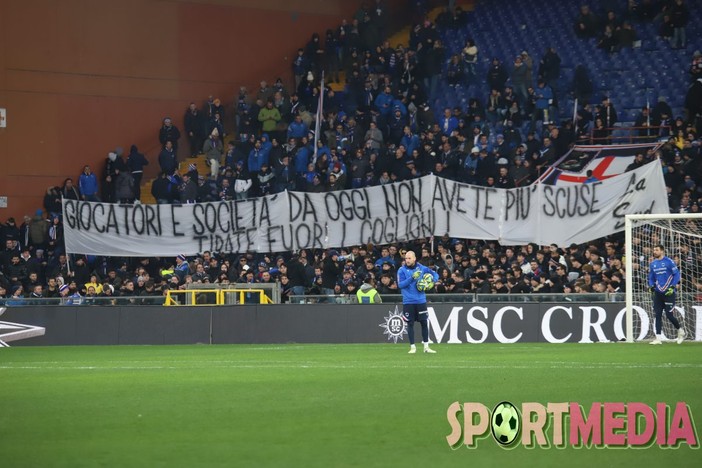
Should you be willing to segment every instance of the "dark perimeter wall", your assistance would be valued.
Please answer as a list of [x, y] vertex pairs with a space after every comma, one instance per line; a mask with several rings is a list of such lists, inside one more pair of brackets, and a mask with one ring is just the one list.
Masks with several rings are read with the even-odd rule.
[[[42, 196], [48, 186], [57, 185], [66, 177], [77, 178], [86, 162], [101, 173], [107, 153], [118, 146], [125, 148], [125, 157], [131, 144], [136, 144], [151, 160], [149, 176], [157, 169], [158, 131], [163, 116], [172, 116], [181, 130], [184, 111], [191, 99], [201, 105], [209, 94], [220, 97], [230, 112], [237, 88], [243, 84], [253, 89], [262, 78], [272, 83], [277, 76], [291, 81], [290, 61], [296, 50], [308, 41], [313, 30], [323, 35], [327, 28], [336, 27], [342, 18], [351, 18], [361, 2], [344, 0], [121, 0], [114, 2], [87, 0], [4, 0], [0, 2], [0, 106], [7, 109], [7, 128], [0, 130], [0, 196], [9, 196], [8, 209], [0, 208], [0, 223], [10, 216], [29, 214], [42, 205]], [[386, 3], [399, 5], [405, 2], [392, 1]]]
[[[60, 345], [177, 344], [211, 343], [216, 344], [315, 343], [407, 343], [407, 330], [400, 316], [401, 307], [393, 304], [364, 305], [352, 304], [298, 304], [292, 305], [247, 305], [216, 307], [192, 307], [130, 306], [122, 307], [80, 306], [28, 306], [7, 308], [0, 320], [46, 328], [45, 336], [10, 342], [12, 346]], [[437, 343], [461, 344], [473, 343], [574, 342], [585, 343], [618, 341], [625, 337], [625, 303], [523, 303], [431, 303], [429, 309], [430, 339]], [[635, 339], [640, 340], [652, 335], [652, 324], [647, 311], [636, 311], [635, 322], [640, 324]], [[696, 306], [686, 312], [690, 340], [702, 340], [699, 326]], [[414, 333], [419, 338], [419, 325]]]

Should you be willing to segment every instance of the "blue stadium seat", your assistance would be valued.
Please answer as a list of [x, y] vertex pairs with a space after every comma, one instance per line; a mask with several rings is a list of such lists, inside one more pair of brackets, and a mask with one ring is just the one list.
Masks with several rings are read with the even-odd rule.
[[[479, 77], [485, 77], [492, 56], [498, 56], [510, 70], [513, 58], [522, 50], [527, 50], [535, 61], [534, 78], [538, 69], [538, 61], [548, 46], [555, 46], [561, 58], [561, 76], [558, 83], [561, 90], [570, 90], [575, 66], [582, 63], [588, 67], [595, 89], [592, 100], [598, 103], [601, 94], [610, 94], [627, 119], [633, 120], [641, 107], [645, 105], [648, 95], [652, 104], [659, 93], [665, 94], [674, 109], [681, 106], [687, 86], [686, 69], [694, 49], [702, 49], [702, 12], [692, 8], [687, 32], [688, 46], [686, 50], [673, 51], [667, 42], [657, 37], [657, 23], [641, 24], [635, 22], [634, 27], [642, 41], [642, 47], [637, 49], [624, 49], [612, 55], [596, 48], [596, 39], [583, 40], [576, 38], [571, 26], [582, 0], [564, 0], [556, 3], [543, 0], [520, 0], [506, 4], [502, 2], [477, 2], [474, 11], [470, 13], [467, 25], [462, 30], [443, 33], [449, 53], [458, 53], [469, 36], [474, 38], [480, 50], [480, 60], [477, 71]], [[444, 104], [461, 103], [474, 96], [483, 100], [487, 94], [486, 85], [481, 81], [474, 85], [440, 93], [439, 100]], [[562, 97], [559, 113], [566, 115], [572, 112], [572, 101]], [[596, 11], [604, 10], [604, 3], [595, 6]]]

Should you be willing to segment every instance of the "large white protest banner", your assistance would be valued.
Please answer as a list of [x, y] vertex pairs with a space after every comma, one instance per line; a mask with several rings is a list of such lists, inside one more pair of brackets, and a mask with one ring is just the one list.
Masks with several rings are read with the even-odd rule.
[[368, 243], [387, 244], [446, 234], [452, 237], [499, 240], [504, 246], [528, 243], [565, 245], [583, 242], [624, 230], [624, 215], [636, 213], [668, 213], [667, 198], [662, 172], [656, 162], [600, 182], [586, 184], [550, 185], [539, 184], [508, 190], [469, 185], [431, 176], [380, 186], [323, 193], [287, 192], [255, 199], [179, 205], [124, 205], [63, 200], [66, 249], [69, 253], [120, 256], [164, 256], [199, 253], [206, 250], [231, 253], [251, 251], [272, 252], [292, 251], [304, 248], [335, 248]]

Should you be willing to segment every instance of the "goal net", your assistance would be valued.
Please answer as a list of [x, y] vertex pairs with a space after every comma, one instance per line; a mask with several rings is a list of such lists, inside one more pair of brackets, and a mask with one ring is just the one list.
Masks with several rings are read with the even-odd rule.
[[[702, 214], [660, 214], [658, 215], [627, 215], [625, 228], [626, 297], [626, 331], [627, 341], [651, 340], [655, 333], [655, 318], [651, 295], [648, 288], [649, 265], [653, 259], [653, 247], [658, 244], [664, 245], [666, 255], [674, 261], [680, 270], [681, 278], [678, 290], [674, 314], [686, 331], [688, 339], [695, 339], [695, 320], [698, 309], [702, 314]], [[664, 312], [662, 319], [663, 340], [674, 340], [676, 336], [675, 328], [666, 317]]]

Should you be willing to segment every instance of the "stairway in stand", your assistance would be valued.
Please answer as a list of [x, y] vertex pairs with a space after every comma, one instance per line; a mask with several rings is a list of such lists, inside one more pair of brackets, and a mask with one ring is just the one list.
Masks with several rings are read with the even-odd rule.
[[[188, 171], [188, 165], [192, 163], [196, 164], [199, 175], [209, 176], [210, 168], [206, 165], [204, 153], [194, 158], [187, 157], [179, 162], [179, 173], [183, 173]], [[391, 47], [396, 47], [401, 44], [406, 47], [409, 42], [409, 36], [412, 25], [408, 25], [388, 38]], [[151, 188], [154, 177], [142, 183], [141, 190], [141, 202], [145, 204], [156, 204], [155, 198], [151, 195]], [[336, 92], [343, 92], [345, 88], [346, 73], [342, 71], [339, 74], [339, 82], [329, 83], [324, 84]], [[456, 5], [462, 7], [464, 11], [470, 11], [474, 9], [475, 5], [475, 0], [457, 0]], [[438, 15], [443, 11], [443, 7], [438, 7], [429, 12], [427, 16], [430, 20], [435, 21]]]
[[[391, 36], [388, 39], [390, 47], [395, 48], [400, 45], [407, 47], [409, 40], [412, 25], [407, 25]], [[331, 83], [326, 83], [327, 86], [336, 92], [343, 92], [345, 89], [346, 76], [344, 71], [340, 71], [339, 76], [339, 82]], [[456, 6], [460, 6], [465, 12], [472, 11], [475, 7], [476, 0], [456, 0]], [[435, 8], [428, 13], [427, 16], [431, 21], [435, 21], [438, 16], [444, 9], [444, 6]]]
[[[209, 176], [210, 172], [209, 166], [207, 166], [204, 154], [200, 154], [194, 158], [189, 157], [183, 158], [179, 163], [179, 167], [178, 172], [181, 174], [188, 172], [188, 166], [191, 164], [195, 164], [199, 175]], [[142, 183], [141, 188], [141, 203], [146, 204], [156, 204], [156, 201], [151, 193], [151, 188], [154, 177]]]

